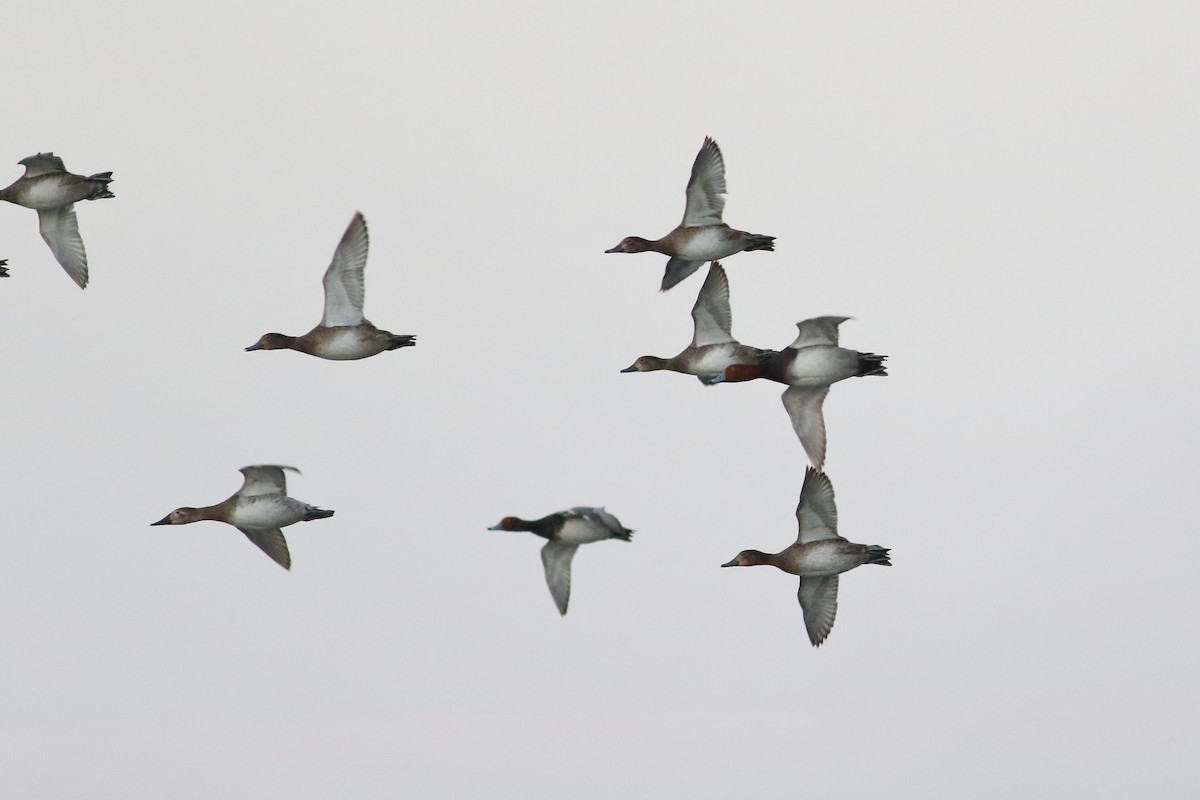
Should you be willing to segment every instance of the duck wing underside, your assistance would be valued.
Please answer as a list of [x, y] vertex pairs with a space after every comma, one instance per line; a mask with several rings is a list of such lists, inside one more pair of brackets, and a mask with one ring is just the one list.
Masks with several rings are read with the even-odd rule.
[[291, 562], [290, 554], [286, 540], [280, 529], [254, 529], [238, 528], [242, 533], [273, 560], [284, 568], [290, 570]]
[[567, 613], [571, 582], [571, 563], [579, 545], [550, 540], [541, 550], [541, 558], [543, 563], [547, 584], [553, 599], [562, 616]]
[[806, 628], [812, 645], [819, 646], [828, 636], [834, 624], [837, 610], [838, 575], [822, 577], [801, 577], [798, 593], [798, 597], [803, 613]]

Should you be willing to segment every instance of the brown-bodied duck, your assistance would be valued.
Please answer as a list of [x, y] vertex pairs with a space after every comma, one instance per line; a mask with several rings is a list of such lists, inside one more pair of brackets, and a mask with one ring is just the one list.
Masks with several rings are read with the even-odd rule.
[[826, 432], [823, 415], [823, 403], [832, 384], [846, 378], [860, 376], [886, 376], [885, 355], [855, 351], [838, 346], [838, 326], [850, 317], [824, 316], [797, 322], [798, 336], [790, 346], [777, 352], [770, 352], [753, 365], [737, 364], [728, 367], [709, 382], [737, 382], [762, 378], [789, 385], [781, 397], [795, 431], [811, 461], [818, 469], [823, 466], [826, 452]]
[[50, 152], [28, 156], [17, 163], [25, 167], [25, 173], [11, 185], [0, 190], [0, 199], [38, 211], [40, 233], [58, 262], [81, 289], [86, 288], [89, 278], [86, 252], [79, 231], [73, 204], [80, 201], [110, 198], [116, 196], [107, 188], [113, 179], [111, 171], [85, 176], [67, 173], [63, 160]]
[[674, 357], [666, 358], [649, 355], [640, 357], [630, 366], [622, 370], [623, 373], [668, 370], [696, 376], [706, 385], [729, 366], [736, 364], [755, 364], [769, 351], [741, 344], [731, 334], [730, 290], [726, 274], [719, 262], [713, 262], [691, 312], [694, 324], [694, 335], [690, 345]]
[[320, 324], [302, 336], [290, 336], [278, 333], [266, 333], [245, 351], [290, 349], [328, 360], [355, 360], [370, 357], [382, 352], [416, 345], [416, 335], [397, 335], [377, 328], [364, 317], [364, 274], [369, 248], [368, 230], [362, 214], [356, 213], [338, 245], [323, 278], [325, 297], [324, 315]]
[[224, 522], [236, 528], [278, 564], [290, 570], [291, 560], [286, 540], [280, 529], [302, 521], [310, 521], [332, 517], [335, 511], [321, 509], [287, 496], [285, 470], [300, 473], [293, 467], [274, 465], [254, 465], [241, 468], [244, 479], [243, 485], [235, 494], [218, 504], [202, 508], [180, 507], [152, 525], [182, 525], [204, 520]]
[[839, 575], [864, 564], [891, 566], [889, 549], [876, 545], [863, 545], [850, 542], [837, 534], [837, 512], [833, 488], [825, 473], [808, 467], [796, 512], [799, 530], [797, 541], [779, 553], [770, 554], [755, 550], [745, 550], [721, 567], [771, 565], [800, 578], [798, 597], [812, 646], [819, 646], [829, 635], [836, 617]]
[[737, 230], [724, 223], [722, 217], [725, 200], [723, 196], [727, 191], [723, 158], [717, 143], [708, 136], [695, 159], [686, 192], [685, 213], [681, 224], [661, 239], [651, 241], [637, 236], [627, 237], [606, 253], [635, 253], [653, 251], [671, 256], [667, 264], [660, 290], [666, 291], [693, 273], [705, 262], [724, 258], [739, 252], [755, 250], [774, 250], [774, 237]]
[[516, 517], [506, 517], [488, 530], [531, 532], [548, 540], [541, 550], [546, 581], [553, 599], [562, 616], [567, 612], [571, 581], [571, 562], [579, 545], [609, 539], [630, 540], [634, 531], [624, 527], [617, 518], [601, 507], [576, 507], [535, 520], [526, 520]]

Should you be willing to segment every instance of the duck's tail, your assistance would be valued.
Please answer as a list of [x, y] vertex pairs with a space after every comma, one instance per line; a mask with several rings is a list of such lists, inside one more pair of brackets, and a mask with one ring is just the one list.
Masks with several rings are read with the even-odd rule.
[[872, 375], [887, 376], [886, 368], [883, 362], [887, 359], [887, 355], [879, 355], [871, 353], [858, 353], [858, 376], [867, 376]]
[[336, 513], [332, 510], [325, 510], [313, 506], [309, 506], [302, 521], [312, 521], [332, 517]]
[[404, 347], [412, 346], [416, 346], [416, 335], [389, 335], [387, 350], [392, 350]]
[[102, 183], [102, 185], [96, 188], [93, 194], [86, 199], [90, 200], [112, 198], [116, 196], [108, 189], [108, 184], [112, 182], [112, 171], [99, 173], [88, 176], [87, 180]]
[[0, 259], [0, 277], [10, 277], [6, 267], [7, 263], [7, 259]]
[[774, 240], [777, 237], [757, 234], [746, 234], [745, 237], [746, 244], [745, 251], [761, 250], [774, 251]]
[[867, 564], [876, 564], [886, 566], [891, 566], [890, 555], [890, 549], [875, 545], [867, 547]]

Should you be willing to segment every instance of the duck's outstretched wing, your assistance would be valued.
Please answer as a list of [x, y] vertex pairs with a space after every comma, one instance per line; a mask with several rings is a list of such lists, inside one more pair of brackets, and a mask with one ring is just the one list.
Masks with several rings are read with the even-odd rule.
[[806, 473], [796, 512], [798, 524], [798, 543], [803, 544], [820, 540], [841, 538], [837, 532], [837, 510], [832, 484], [824, 473], [809, 466]]
[[78, 228], [77, 220], [72, 204], [61, 208], [38, 210], [40, 233], [56, 259], [72, 279], [82, 289], [88, 285], [88, 272], [86, 252]]
[[279, 529], [250, 529], [238, 528], [242, 533], [273, 560], [284, 568], [290, 570], [291, 563], [290, 554], [285, 537]]
[[799, 602], [802, 608], [806, 628], [812, 645], [818, 646], [827, 638], [835, 621], [837, 609], [838, 575], [823, 577], [801, 577], [798, 595]]
[[239, 470], [244, 475], [244, 483], [235, 496], [246, 497], [257, 497], [271, 495], [286, 495], [286, 478], [284, 472], [286, 470], [300, 474], [299, 470], [294, 467], [278, 465], [253, 465], [244, 467]]
[[571, 575], [571, 562], [579, 545], [550, 540], [541, 550], [541, 557], [544, 567], [548, 588], [561, 615], [566, 615], [570, 593]]
[[67, 172], [63, 160], [50, 152], [45, 153], [39, 153], [25, 158], [17, 163], [26, 167], [23, 177], [28, 178], [56, 172]]
[[721, 152], [716, 142], [707, 136], [695, 160], [686, 192], [686, 203], [685, 212], [681, 225], [687, 227], [722, 224], [722, 217], [725, 200], [723, 196], [726, 192], [725, 169]]
[[839, 342], [839, 333], [838, 326], [851, 318], [840, 316], [825, 316], [805, 320], [797, 323], [798, 335], [796, 339], [789, 347], [795, 349], [817, 345], [830, 345], [837, 346]]
[[823, 403], [829, 391], [829, 387], [790, 387], [783, 392], [782, 401], [791, 421], [794, 430], [813, 465], [819, 468], [823, 466], [826, 450], [826, 431], [823, 416]]
[[364, 283], [364, 272], [368, 256], [369, 238], [365, 220], [360, 212], [356, 212], [338, 245], [323, 279], [325, 294], [325, 308], [321, 325], [329, 327], [358, 325], [364, 321], [363, 310], [365, 292]]
[[691, 312], [694, 323], [693, 347], [699, 347], [711, 344], [734, 342], [731, 332], [730, 290], [726, 274], [719, 262], [712, 262], [707, 276]]

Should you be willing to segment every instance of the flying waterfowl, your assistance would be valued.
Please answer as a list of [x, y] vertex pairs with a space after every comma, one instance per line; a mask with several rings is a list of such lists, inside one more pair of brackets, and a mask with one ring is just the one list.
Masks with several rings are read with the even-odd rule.
[[531, 532], [548, 540], [541, 550], [541, 554], [547, 585], [561, 616], [567, 613], [571, 579], [571, 562], [579, 545], [609, 539], [630, 540], [634, 531], [623, 527], [619, 520], [602, 508], [576, 507], [532, 521], [514, 517], [506, 517], [487, 530]]
[[67, 172], [63, 160], [50, 152], [28, 156], [17, 163], [26, 167], [24, 174], [8, 187], [0, 190], [0, 199], [38, 211], [40, 233], [58, 262], [81, 289], [86, 288], [89, 278], [86, 252], [79, 232], [73, 204], [80, 201], [115, 197], [108, 187], [112, 180], [112, 172], [97, 173], [86, 177]]
[[287, 543], [280, 529], [298, 522], [328, 518], [334, 515], [334, 511], [321, 509], [287, 496], [285, 470], [300, 473], [295, 467], [275, 465], [252, 465], [239, 469], [244, 477], [243, 485], [235, 494], [218, 504], [202, 508], [180, 507], [152, 525], [182, 525], [204, 520], [224, 522], [235, 527], [278, 564], [290, 570], [291, 560]]
[[255, 344], [247, 347], [245, 351], [290, 349], [328, 360], [355, 360], [370, 357], [382, 352], [416, 345], [416, 335], [397, 335], [377, 328], [364, 317], [364, 275], [369, 245], [367, 226], [361, 213], [356, 213], [338, 245], [332, 260], [324, 275], [325, 308], [321, 324], [300, 337], [274, 333], [264, 334]]
[[754, 365], [736, 364], [728, 367], [709, 382], [738, 382], [762, 378], [789, 385], [782, 395], [782, 401], [788, 413], [794, 429], [813, 465], [819, 469], [823, 466], [826, 452], [826, 433], [823, 415], [823, 403], [833, 383], [854, 376], [886, 376], [885, 356], [851, 350], [838, 346], [838, 326], [850, 317], [824, 316], [797, 322], [798, 336], [790, 346], [777, 352], [769, 352]]
[[734, 364], [754, 364], [769, 351], [741, 344], [731, 336], [731, 317], [728, 280], [720, 262], [713, 262], [691, 312], [694, 324], [694, 335], [690, 345], [674, 357], [665, 358], [649, 355], [640, 357], [621, 373], [669, 370], [696, 376], [706, 385], [716, 376], [722, 374], [727, 367]]
[[724, 258], [745, 250], [774, 250], [774, 237], [736, 230], [724, 223], [722, 217], [726, 192], [725, 169], [722, 154], [716, 142], [708, 136], [695, 159], [686, 192], [685, 213], [681, 224], [661, 239], [651, 241], [637, 236], [627, 237], [605, 253], [635, 253], [653, 251], [671, 256], [667, 264], [660, 291], [668, 290], [693, 273], [705, 262]]
[[891, 566], [888, 548], [851, 543], [837, 534], [837, 512], [833, 488], [825, 473], [808, 467], [796, 512], [799, 530], [797, 541], [779, 553], [769, 554], [756, 550], [745, 550], [721, 567], [771, 565], [800, 578], [798, 597], [803, 613], [806, 628], [812, 645], [819, 646], [829, 635], [836, 617], [839, 574], [864, 564]]

